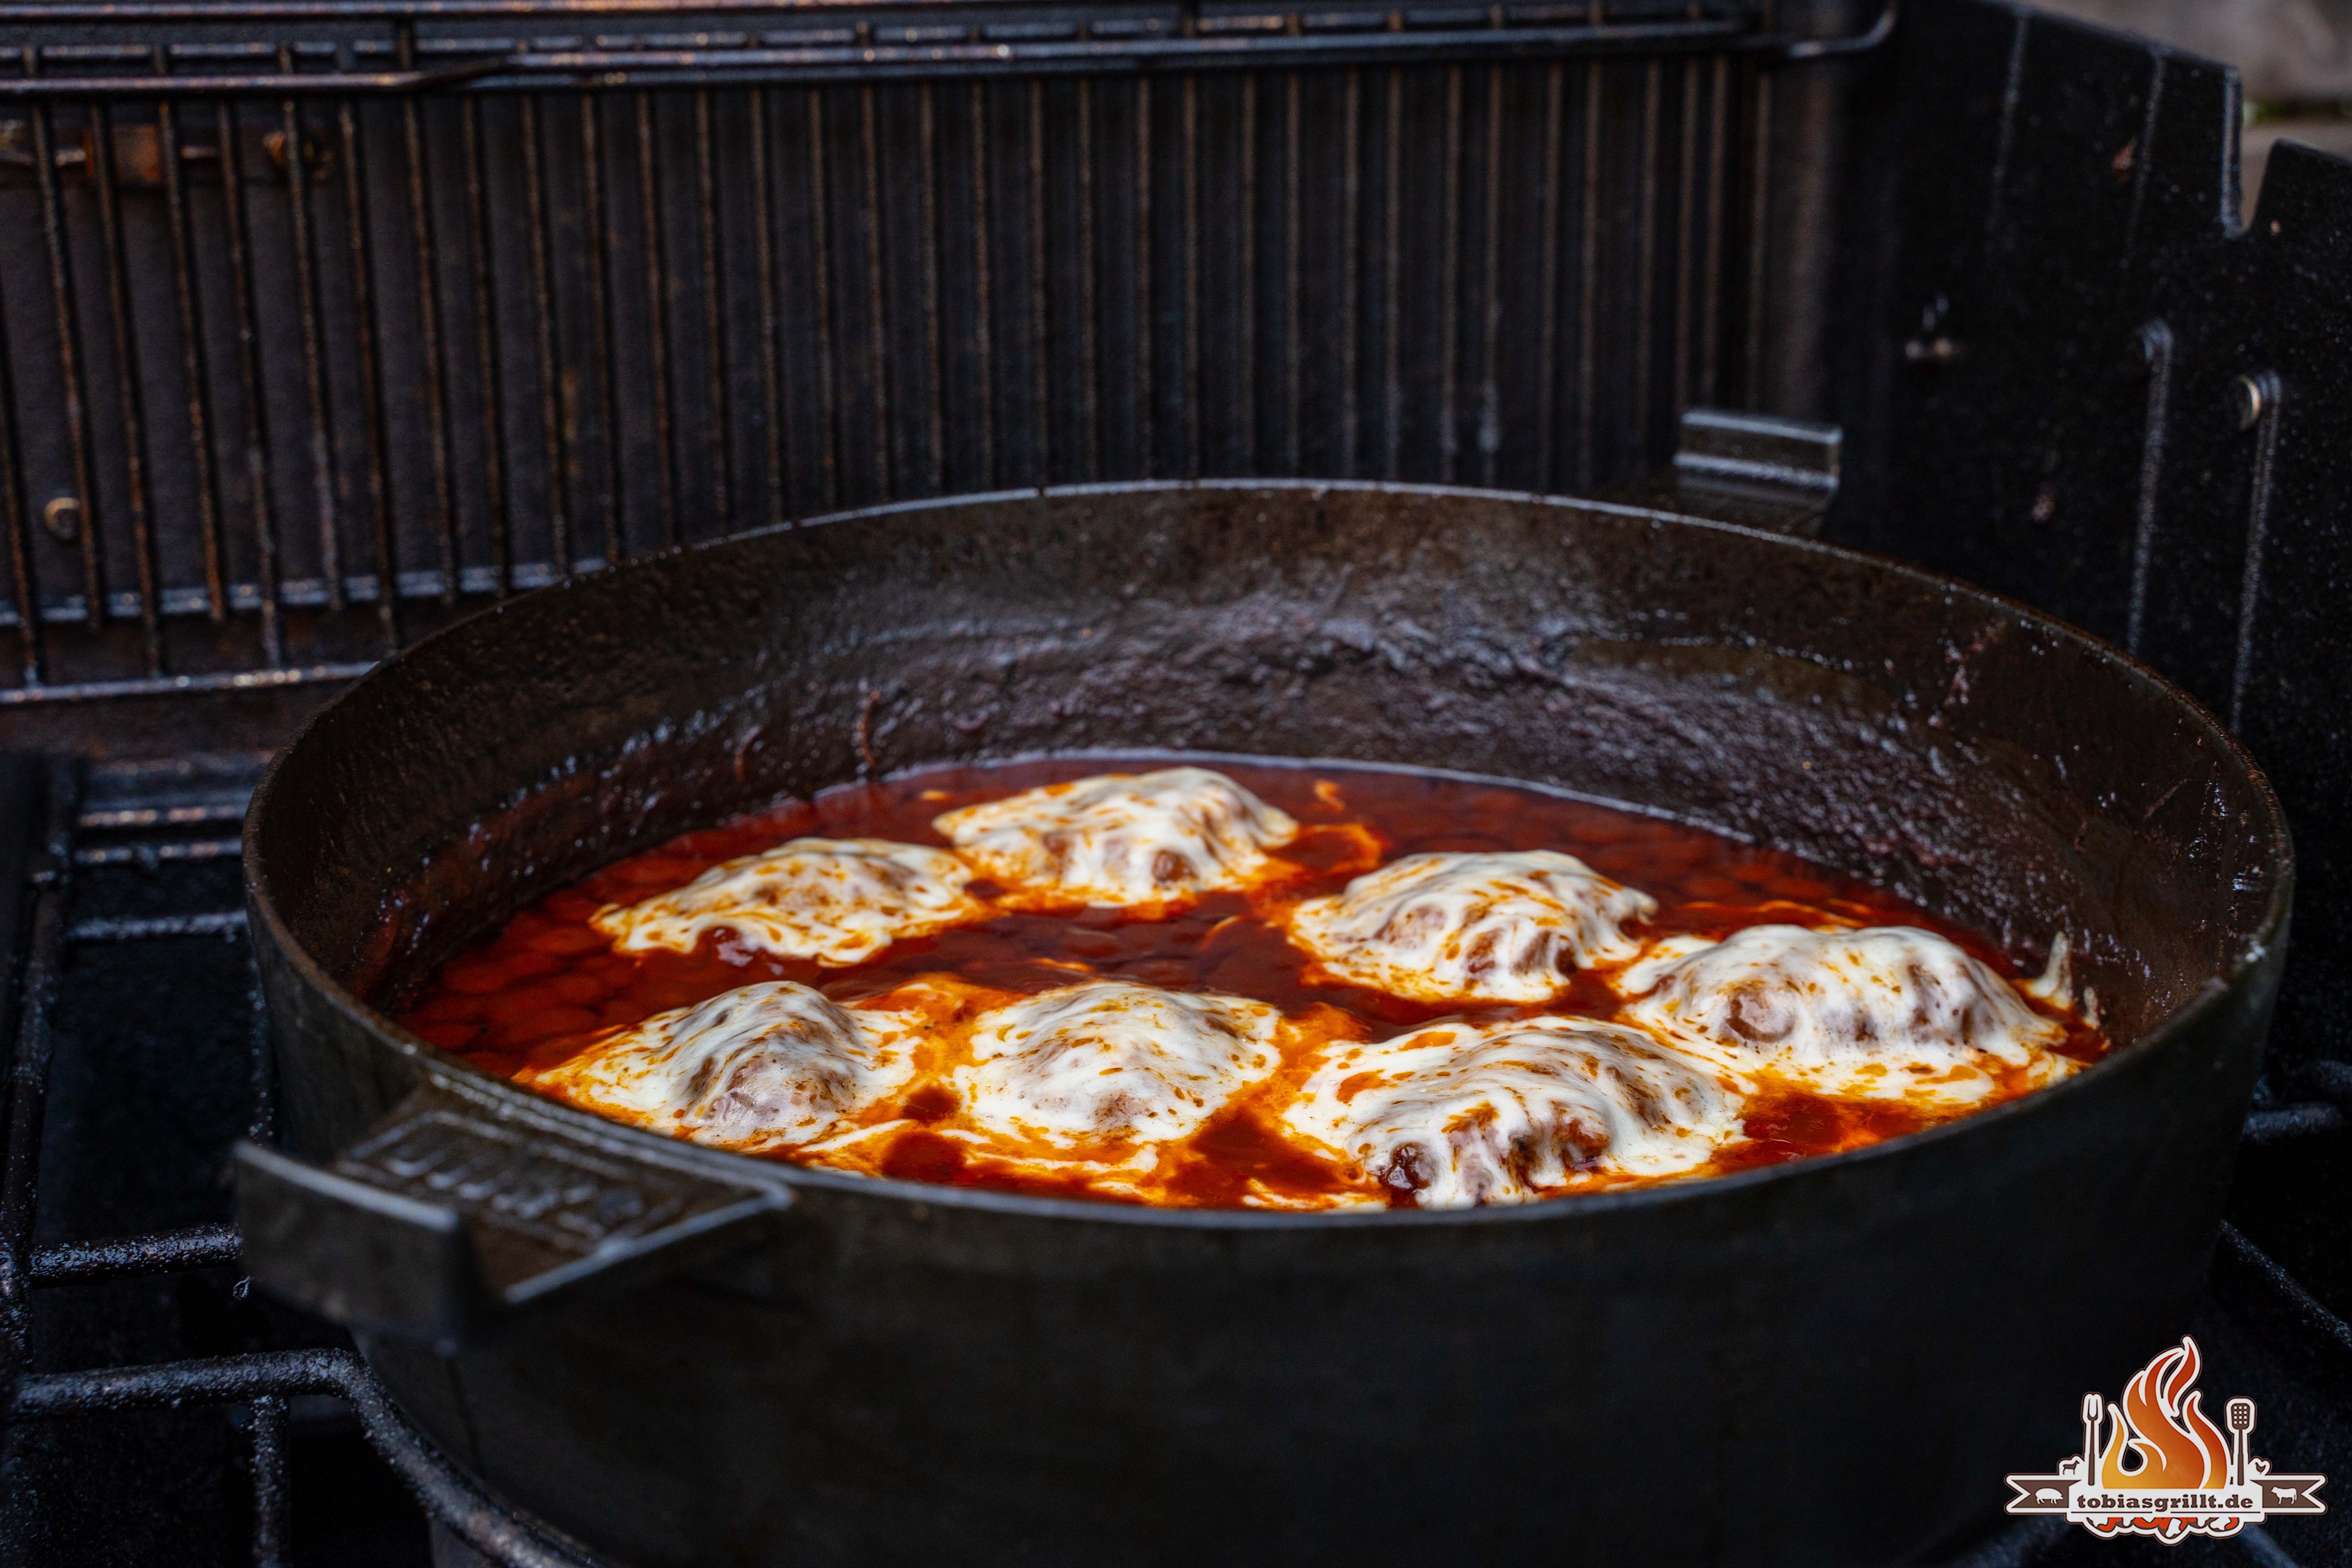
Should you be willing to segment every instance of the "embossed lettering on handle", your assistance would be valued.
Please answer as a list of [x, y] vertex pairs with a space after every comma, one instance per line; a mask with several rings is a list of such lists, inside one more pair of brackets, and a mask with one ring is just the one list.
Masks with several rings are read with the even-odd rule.
[[594, 1286], [614, 1287], [674, 1270], [751, 1242], [793, 1201], [788, 1186], [751, 1174], [739, 1181], [607, 1143], [556, 1120], [520, 1121], [493, 1114], [441, 1087], [415, 1092], [327, 1168], [251, 1144], [239, 1144], [235, 1160], [246, 1263], [263, 1287], [342, 1323], [454, 1349], [530, 1307]]

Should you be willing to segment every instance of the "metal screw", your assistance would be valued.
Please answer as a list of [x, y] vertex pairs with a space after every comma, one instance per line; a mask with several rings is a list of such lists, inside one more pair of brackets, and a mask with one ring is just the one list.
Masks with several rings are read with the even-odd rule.
[[2241, 374], [2232, 381], [2229, 393], [2230, 405], [2240, 430], [2251, 430], [2259, 423], [2267, 406], [2265, 391], [2262, 382], [2253, 377]]
[[67, 495], [54, 498], [44, 506], [42, 513], [43, 525], [52, 537], [62, 542], [72, 543], [79, 538], [82, 518], [81, 503], [78, 497]]

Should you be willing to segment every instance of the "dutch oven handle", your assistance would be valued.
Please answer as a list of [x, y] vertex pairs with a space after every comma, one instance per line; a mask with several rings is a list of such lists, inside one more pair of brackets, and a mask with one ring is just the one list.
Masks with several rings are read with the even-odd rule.
[[233, 1154], [244, 1266], [269, 1291], [348, 1327], [427, 1342], [446, 1353], [546, 1303], [686, 1268], [762, 1238], [793, 1199], [783, 1183], [724, 1179], [692, 1164], [614, 1146], [557, 1121], [496, 1113], [441, 1083], [427, 1082], [326, 1167], [246, 1142]]

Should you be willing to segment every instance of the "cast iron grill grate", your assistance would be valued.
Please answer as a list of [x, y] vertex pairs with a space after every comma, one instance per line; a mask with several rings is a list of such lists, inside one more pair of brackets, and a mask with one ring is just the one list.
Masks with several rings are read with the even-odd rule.
[[[0, 1212], [0, 1306], [8, 1421], [0, 1463], [0, 1555], [23, 1565], [117, 1561], [412, 1563], [425, 1560], [424, 1513], [443, 1568], [494, 1563], [569, 1568], [591, 1560], [483, 1495], [409, 1428], [339, 1331], [247, 1295], [218, 1173], [233, 1139], [271, 1132], [270, 1073], [244, 936], [233, 823], [255, 774], [250, 758], [92, 769], [16, 758], [0, 771], [5, 818], [27, 831], [5, 845], [16, 983], [0, 1002], [13, 1026], [13, 1066]], [[2298, 1193], [2352, 1159], [2344, 1130], [2352, 1081], [2333, 1071], [2264, 1087], [2248, 1127], [2243, 1169], [2196, 1331], [2211, 1362], [2210, 1385], [2253, 1395], [2262, 1408], [2265, 1452], [2285, 1469], [2352, 1472], [2352, 1328], [2339, 1313], [2351, 1296], [2321, 1262], [2341, 1219], [2300, 1235]], [[2333, 1514], [2221, 1544], [2201, 1561], [2266, 1565], [2336, 1561], [2346, 1534]], [[2093, 1542], [2079, 1531], [2037, 1521], [1954, 1561], [1976, 1568], [2063, 1568]], [[2101, 1543], [2097, 1561], [2183, 1562], [2179, 1549]], [[383, 1462], [360, 1453], [355, 1429]]]
[[1775, 215], [1776, 72], [1883, 41], [1885, 28], [1805, 43], [1771, 26], [1766, 0], [1606, 0], [1483, 6], [1063, 5], [636, 7], [375, 0], [195, 7], [58, 3], [0, 5], [0, 526], [10, 551], [0, 615], [17, 647], [0, 703], [344, 678], [467, 606], [679, 542], [893, 499], [1096, 479], [1302, 473], [1588, 491], [1663, 460], [1684, 407], [1764, 404], [1793, 221]]

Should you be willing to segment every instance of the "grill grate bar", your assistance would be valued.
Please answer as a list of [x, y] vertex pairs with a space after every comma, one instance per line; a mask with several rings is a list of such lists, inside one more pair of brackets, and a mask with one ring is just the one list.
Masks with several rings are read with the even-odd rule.
[[1136, 292], [1137, 433], [1143, 473], [1158, 473], [1156, 386], [1154, 370], [1157, 321], [1154, 310], [1152, 226], [1153, 201], [1152, 84], [1148, 77], [1138, 77], [1134, 87], [1136, 212], [1134, 238]]
[[[227, 616], [218, 471], [213, 446], [215, 426], [206, 347], [198, 306], [199, 271], [193, 225], [187, 195], [177, 107], [168, 100], [157, 106], [159, 149], [177, 314], [181, 333], [198, 531], [205, 585], [205, 613], [216, 626]], [[159, 72], [168, 68], [159, 46], [156, 58]]]
[[711, 515], [724, 523], [732, 514], [730, 474], [732, 458], [732, 423], [730, 413], [727, 310], [709, 93], [698, 91], [693, 99], [697, 222], [701, 266], [709, 426], [713, 454], [708, 466]]
[[26, 688], [38, 688], [46, 679], [46, 655], [39, 590], [35, 570], [23, 456], [19, 444], [13, 351], [4, 323], [0, 323], [0, 521], [5, 521], [9, 544], [13, 604], [21, 648], [22, 681]]
[[946, 489], [947, 429], [945, 372], [942, 331], [943, 289], [942, 232], [938, 152], [937, 92], [933, 84], [924, 83], [918, 100], [922, 205], [921, 243], [924, 343], [928, 396], [923, 408], [929, 457], [928, 485], [933, 493]]
[[[309, 453], [321, 574], [327, 584], [330, 608], [339, 612], [346, 608], [337, 504], [337, 479], [327, 374], [317, 239], [311, 200], [313, 150], [304, 131], [299, 100], [289, 97], [282, 100], [279, 143], [289, 189], [289, 215], [309, 422]], [[281, 70], [295, 69], [290, 49], [280, 49]]]
[[285, 667], [279, 609], [278, 558], [271, 492], [268, 424], [265, 399], [252, 248], [243, 170], [243, 146], [236, 109], [224, 104], [218, 110], [216, 126], [224, 183], [225, 228], [237, 323], [239, 391], [247, 431], [247, 474], [251, 500], [257, 581], [256, 600], [264, 662], [273, 669]]
[[858, 151], [860, 159], [862, 200], [860, 241], [864, 260], [870, 405], [873, 416], [872, 433], [875, 494], [878, 500], [888, 500], [893, 493], [895, 426], [890, 416], [891, 390], [888, 361], [884, 248], [885, 239], [875, 86], [866, 82], [858, 89]]
[[65, 909], [70, 889], [72, 831], [80, 793], [78, 769], [69, 763], [52, 766], [40, 848], [26, 869], [37, 889], [20, 984], [7, 1100], [5, 1159], [0, 1161], [0, 1397], [17, 1402], [27, 1377], [31, 1329], [29, 1295], [41, 1142], [53, 1043], [53, 1014], [58, 997], [65, 941]]
[[840, 392], [835, 346], [835, 315], [831, 283], [830, 229], [823, 92], [813, 89], [806, 93], [807, 163], [811, 189], [813, 283], [815, 314], [820, 408], [824, 506], [829, 509], [840, 504], [841, 437]]
[[[621, 426], [613, 361], [623, 334], [612, 278], [619, 269], [607, 207], [599, 98], [584, 95], [580, 101], [583, 224], [583, 255], [605, 468], [604, 523], [606, 557], [614, 563], [626, 559], [624, 514]], [[588, 570], [585, 563], [574, 563], [574, 570]]]
[[[970, 174], [973, 216], [971, 234], [973, 321], [972, 346], [976, 367], [975, 405], [981, 486], [992, 489], [999, 481], [996, 457], [994, 384], [995, 365], [992, 298], [990, 185], [985, 85], [974, 81], [968, 91], [971, 158]], [[1148, 370], [1141, 400], [1149, 409]]]
[[33, 1287], [68, 1285], [236, 1264], [239, 1258], [239, 1238], [234, 1225], [215, 1224], [163, 1233], [104, 1240], [58, 1243], [38, 1247], [30, 1256], [28, 1276]]
[[1481, 482], [1489, 489], [1498, 485], [1502, 410], [1499, 372], [1500, 332], [1503, 311], [1500, 268], [1501, 212], [1503, 202], [1504, 115], [1505, 75], [1498, 66], [1488, 70], [1484, 201], [1486, 219], [1481, 287], [1479, 412], [1477, 432]]
[[1300, 74], [1294, 70], [1285, 74], [1284, 166], [1284, 303], [1286, 417], [1284, 472], [1295, 478], [1304, 474], [1303, 437], [1305, 329], [1302, 312], [1302, 97]]
[[463, 105], [460, 124], [466, 178], [469, 278], [475, 331], [481, 432], [479, 464], [483, 500], [493, 534], [494, 591], [502, 598], [516, 590], [513, 504], [504, 435], [502, 353], [493, 305], [496, 290], [488, 210], [488, 184], [478, 102], [470, 99]]
[[1756, 73], [1751, 90], [1753, 128], [1748, 140], [1754, 157], [1749, 179], [1748, 228], [1744, 245], [1748, 271], [1745, 316], [1744, 405], [1749, 407], [1761, 406], [1764, 380], [1764, 334], [1766, 330], [1770, 238], [1770, 146], [1773, 131], [1773, 81], [1769, 74]]
[[310, 1394], [347, 1394], [353, 1383], [368, 1375], [354, 1353], [335, 1349], [261, 1352], [195, 1361], [27, 1375], [17, 1387], [10, 1414], [13, 1420], [34, 1420], [180, 1406], [198, 1403], [244, 1403], [257, 1398]]
[[1588, 63], [1584, 74], [1580, 273], [1577, 342], [1578, 345], [1576, 489], [1588, 490], [1597, 482], [1595, 433], [1598, 409], [1597, 342], [1599, 316], [1601, 154], [1602, 121], [1602, 68], [1598, 61]]
[[1341, 444], [1340, 473], [1349, 479], [1360, 477], [1362, 424], [1359, 379], [1363, 323], [1361, 311], [1362, 196], [1362, 72], [1351, 69], [1345, 75], [1342, 127], [1341, 321], [1342, 324], [1339, 430]]
[[2244, 1235], [2236, 1226], [2225, 1221], [2220, 1231], [2217, 1258], [2242, 1282], [2252, 1285], [2260, 1297], [2329, 1352], [2338, 1373], [2352, 1384], [2352, 1324], [2327, 1308], [2286, 1268]]
[[1547, 489], [1557, 484], [1555, 434], [1558, 393], [1559, 303], [1563, 152], [1564, 66], [1555, 62], [1546, 70], [1543, 131], [1543, 166], [1541, 206], [1537, 405], [1537, 482]]
[[1044, 94], [1043, 80], [1032, 79], [1027, 85], [1027, 121], [1028, 258], [1030, 294], [1032, 414], [1034, 445], [1031, 482], [1040, 487], [1052, 483], [1051, 323]]
[[556, 307], [551, 257], [553, 243], [545, 185], [546, 151], [538, 100], [528, 97], [520, 100], [520, 126], [518, 140], [522, 161], [533, 310], [535, 367], [539, 383], [541, 447], [545, 468], [546, 513], [551, 532], [551, 563], [556, 581], [572, 574], [574, 552], [566, 484], [569, 463], [556, 342]]
[[[99, 626], [106, 583], [101, 513], [94, 479], [87, 389], [79, 340], [79, 316], [62, 197], [58, 182], [56, 140], [51, 109], [43, 103], [30, 112], [35, 169], [51, 286], [64, 431], [67, 438], [72, 489], [70, 495], [54, 499], [44, 507], [43, 521], [56, 536], [79, 543], [86, 621], [94, 629]], [[38, 50], [26, 51], [27, 73], [38, 68]]]
[[[1757, 27], [1754, 16], [1566, 22], [1496, 11], [1467, 26], [1396, 27], [1383, 12], [1360, 11], [1370, 26], [1324, 27], [1319, 16], [1294, 13], [1250, 33], [1156, 18], [1092, 22], [1082, 37], [993, 39], [986, 27], [953, 28], [950, 39], [913, 39], [872, 26], [790, 29], [760, 34], [599, 36], [592, 45], [579, 38], [521, 40], [461, 36], [420, 40], [415, 54], [445, 61], [427, 68], [360, 69], [357, 61], [390, 63], [400, 56], [397, 37], [290, 40], [281, 46], [298, 60], [291, 74], [209, 69], [178, 76], [175, 89], [185, 96], [371, 95], [456, 89], [495, 91], [593, 82], [606, 88], [719, 87], [758, 80], [774, 82], [859, 81], [1367, 62], [1409, 55], [1417, 60], [1570, 55], [1643, 57], [1693, 53], [1738, 53], [1778, 64], [1822, 58], [1806, 42]], [[154, 77], [105, 68], [151, 58], [148, 45], [87, 47], [54, 44], [42, 50], [61, 63], [97, 69], [0, 79], [0, 96], [26, 100], [143, 96], [154, 90]], [[238, 46], [193, 42], [169, 46], [168, 63], [232, 62], [252, 57]], [[71, 5], [43, 7], [34, 20], [56, 24], [76, 11]], [[170, 7], [142, 7], [138, 20], [150, 25], [173, 19]], [[200, 19], [218, 23], [239, 14], [225, 6]], [[415, 20], [379, 11], [395, 31]], [[23, 58], [25, 50], [6, 49], [0, 61]], [[0, 5], [0, 19], [28, 9]]]
[[2348, 1125], [2344, 1110], [2333, 1104], [2313, 1103], [2255, 1111], [2249, 1116], [2243, 1134], [2248, 1146], [2262, 1147], [2342, 1131]]
[[1382, 479], [1396, 480], [1401, 473], [1404, 397], [1401, 362], [1401, 257], [1402, 173], [1402, 136], [1403, 74], [1393, 68], [1387, 72], [1384, 157], [1382, 299]]
[[[236, 936], [247, 930], [247, 916], [243, 909], [148, 917], [92, 919], [78, 921], [67, 930], [68, 942], [143, 941], [188, 936]], [[238, 852], [236, 840], [189, 845], [176, 844], [77, 848], [74, 859], [78, 866], [218, 858]], [[171, 853], [198, 848], [202, 853]]]
[[[502, 578], [495, 566], [466, 567], [454, 589], [439, 570], [402, 572], [394, 587], [403, 599], [456, 601], [459, 596], [497, 594]], [[301, 577], [279, 584], [275, 597], [278, 609], [330, 609], [332, 602], [324, 579]], [[208, 614], [207, 591], [200, 586], [166, 590], [161, 610], [165, 617], [194, 617]], [[518, 592], [558, 582], [558, 567], [551, 561], [513, 563], [506, 575]], [[80, 625], [89, 620], [84, 600], [76, 595], [44, 602], [40, 620], [47, 625]], [[226, 585], [226, 599], [232, 612], [261, 611], [270, 601], [258, 583], [236, 583]], [[343, 579], [343, 595], [346, 605], [373, 605], [380, 598], [380, 579], [373, 574], [353, 574]], [[109, 620], [141, 620], [144, 598], [125, 590], [110, 595], [105, 610]], [[21, 626], [24, 618], [14, 605], [0, 605], [0, 626]], [[610, 563], [599, 556], [573, 563], [575, 574], [601, 570]]]
[[1724, 226], [1729, 112], [1729, 59], [1719, 56], [1714, 61], [1710, 93], [1707, 195], [1707, 223], [1704, 268], [1705, 300], [1700, 331], [1700, 367], [1697, 401], [1703, 407], [1718, 405], [1718, 367], [1724, 261]]
[[124, 807], [84, 810], [76, 826], [84, 831], [242, 821], [246, 808], [243, 798], [167, 807]]
[[665, 548], [680, 542], [677, 485], [681, 458], [676, 446], [676, 426], [670, 362], [670, 302], [657, 145], [653, 98], [641, 91], [634, 98], [634, 125], [645, 253], [644, 279], [651, 331], [647, 341], [656, 451], [659, 478], [659, 538]]
[[1684, 64], [1680, 91], [1681, 118], [1677, 141], [1678, 166], [1676, 188], [1677, 219], [1675, 233], [1675, 345], [1672, 359], [1674, 408], [1678, 411], [1690, 406], [1690, 359], [1692, 344], [1694, 290], [1694, 229], [1701, 219], [1696, 205], [1697, 159], [1699, 141], [1699, 62], [1690, 59]]
[[[768, 495], [768, 522], [772, 527], [783, 523], [791, 508], [785, 482], [784, 434], [788, 415], [782, 395], [782, 326], [777, 288], [779, 245], [772, 163], [773, 132], [770, 122], [770, 94], [756, 89], [748, 95], [750, 179], [753, 205], [752, 226], [759, 312], [764, 472]], [[609, 370], [604, 370], [604, 395], [610, 417]], [[600, 340], [599, 357], [609, 352]]]
[[247, 1404], [252, 1412], [257, 1565], [272, 1568], [288, 1542], [287, 1401], [297, 1395], [331, 1394], [349, 1401], [369, 1439], [431, 1515], [490, 1560], [516, 1568], [587, 1568], [588, 1558], [553, 1544], [488, 1499], [457, 1475], [402, 1417], [359, 1355], [349, 1350], [261, 1351], [208, 1360], [33, 1375], [16, 1388], [7, 1414], [12, 1420], [46, 1420], [210, 1404]]
[[1186, 443], [1186, 475], [1197, 479], [1202, 472], [1202, 375], [1200, 331], [1201, 298], [1200, 124], [1198, 107], [1199, 79], [1189, 75], [1181, 81], [1181, 133], [1180, 142], [1181, 241], [1183, 300], [1182, 413]]
[[1641, 118], [1637, 288], [1635, 302], [1633, 404], [1635, 437], [1638, 443], [1653, 423], [1653, 385], [1657, 277], [1657, 230], [1659, 202], [1662, 68], [1654, 58], [1643, 68]]
[[1458, 473], [1460, 404], [1460, 335], [1459, 305], [1463, 233], [1464, 83], [1462, 68], [1455, 66], [1445, 72], [1445, 125], [1444, 142], [1444, 178], [1440, 200], [1442, 237], [1439, 396], [1437, 440], [1439, 477], [1444, 483], [1455, 482]]
[[1094, 165], [1094, 84], [1090, 79], [1081, 79], [1076, 85], [1076, 155], [1077, 159], [1077, 213], [1079, 241], [1079, 321], [1082, 338], [1079, 353], [1083, 402], [1082, 417], [1086, 441], [1086, 472], [1088, 481], [1101, 480], [1103, 432], [1100, 396], [1100, 331], [1097, 283], [1097, 266]]
[[289, 1486], [286, 1445], [289, 1406], [286, 1396], [271, 1393], [250, 1401], [248, 1424], [255, 1499], [253, 1555], [257, 1568], [277, 1568], [284, 1562], [290, 1533], [290, 1489]]
[[[389, 490], [388, 445], [378, 348], [373, 282], [375, 268], [357, 106], [347, 99], [339, 108], [352, 304], [353, 342], [365, 430], [366, 485], [379, 582], [397, 578]], [[401, 642], [397, 593], [378, 595], [375, 605], [386, 652], [397, 651]]]
[[[427, 147], [419, 101], [412, 96], [402, 102], [402, 127], [406, 174], [405, 191], [415, 267], [430, 505], [425, 525], [439, 553], [444, 604], [455, 604], [460, 574], [457, 528], [451, 468], [452, 430], [446, 381], [446, 353], [436, 261], [436, 219], [427, 186]], [[414, 27], [404, 24], [398, 31], [402, 68], [414, 68]]]
[[1236, 401], [1235, 425], [1242, 443], [1238, 466], [1245, 471], [1259, 471], [1256, 394], [1258, 358], [1256, 350], [1258, 156], [1258, 120], [1259, 76], [1252, 75], [1241, 79], [1239, 153], [1241, 195], [1237, 215], [1241, 233], [1237, 246], [1238, 299], [1235, 314], [1238, 344], [1235, 358], [1240, 373], [1234, 390]]

